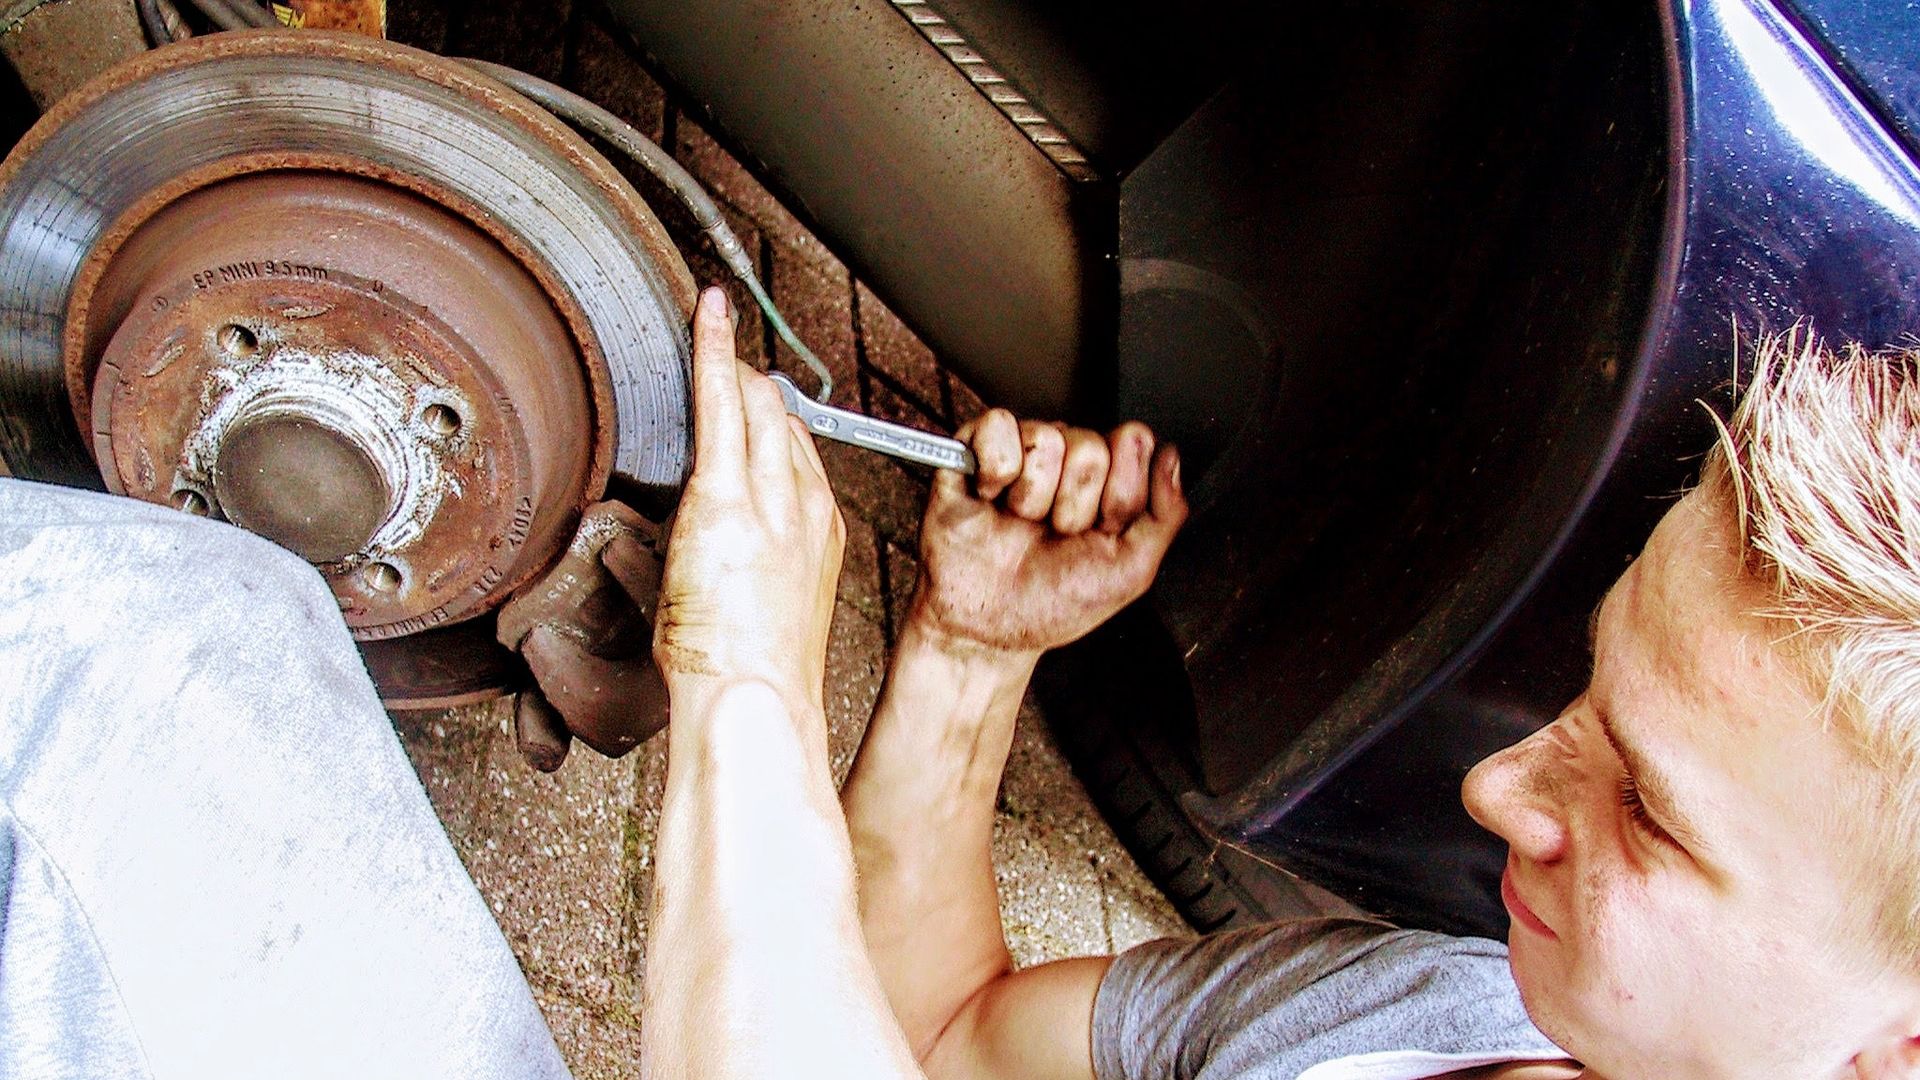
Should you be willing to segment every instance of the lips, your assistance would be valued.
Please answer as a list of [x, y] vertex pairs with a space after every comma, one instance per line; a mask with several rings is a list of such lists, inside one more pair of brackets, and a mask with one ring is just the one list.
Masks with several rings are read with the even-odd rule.
[[1539, 935], [1552, 940], [1557, 940], [1558, 936], [1521, 898], [1513, 882], [1511, 859], [1501, 878], [1501, 894], [1503, 902], [1514, 922]]

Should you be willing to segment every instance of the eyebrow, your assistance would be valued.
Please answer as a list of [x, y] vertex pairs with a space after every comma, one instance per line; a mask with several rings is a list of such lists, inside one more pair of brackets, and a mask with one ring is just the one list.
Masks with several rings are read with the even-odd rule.
[[1595, 703], [1594, 714], [1604, 736], [1622, 761], [1641, 794], [1642, 804], [1648, 806], [1658, 823], [1691, 851], [1710, 850], [1688, 818], [1677, 811], [1678, 802], [1674, 797], [1678, 786], [1635, 747], [1621, 738], [1618, 728], [1605, 708]]

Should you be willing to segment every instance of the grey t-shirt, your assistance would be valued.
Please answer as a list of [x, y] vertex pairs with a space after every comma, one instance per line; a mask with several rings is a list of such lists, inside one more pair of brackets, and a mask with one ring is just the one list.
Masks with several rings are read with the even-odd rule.
[[1529, 1022], [1508, 968], [1505, 946], [1497, 942], [1400, 929], [1356, 919], [1309, 919], [1185, 940], [1161, 940], [1140, 946], [1117, 957], [1098, 989], [1093, 1018], [1093, 1055], [1098, 1080], [1292, 1080], [1315, 1065], [1359, 1054], [1410, 1049], [1437, 1053], [1502, 1055], [1516, 1061], [1565, 1056]]

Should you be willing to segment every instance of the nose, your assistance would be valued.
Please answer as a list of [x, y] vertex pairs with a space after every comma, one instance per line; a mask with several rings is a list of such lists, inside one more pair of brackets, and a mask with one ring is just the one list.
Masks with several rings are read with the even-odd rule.
[[1555, 725], [1550, 725], [1530, 737], [1479, 762], [1464, 779], [1462, 796], [1465, 806], [1474, 820], [1506, 841], [1517, 857], [1541, 863], [1554, 862], [1565, 855], [1569, 835], [1565, 815], [1567, 806], [1561, 769], [1555, 768], [1562, 755], [1556, 743]]

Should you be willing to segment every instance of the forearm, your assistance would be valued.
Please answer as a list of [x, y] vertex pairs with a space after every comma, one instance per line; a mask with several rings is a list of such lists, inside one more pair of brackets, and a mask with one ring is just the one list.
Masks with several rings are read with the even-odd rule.
[[834, 796], [817, 702], [779, 693], [762, 681], [706, 686], [697, 680], [674, 687], [668, 775], [659, 840], [645, 994], [645, 1075], [667, 1079], [791, 1075], [907, 1077], [919, 1075], [866, 958], [856, 912], [852, 856]]
[[842, 798], [860, 877], [859, 907], [869, 952], [885, 992], [916, 1056], [925, 1057], [948, 1025], [978, 991], [1009, 970], [991, 859], [995, 799], [1021, 699], [1036, 656], [957, 646], [910, 619], [899, 641], [884, 689]]

